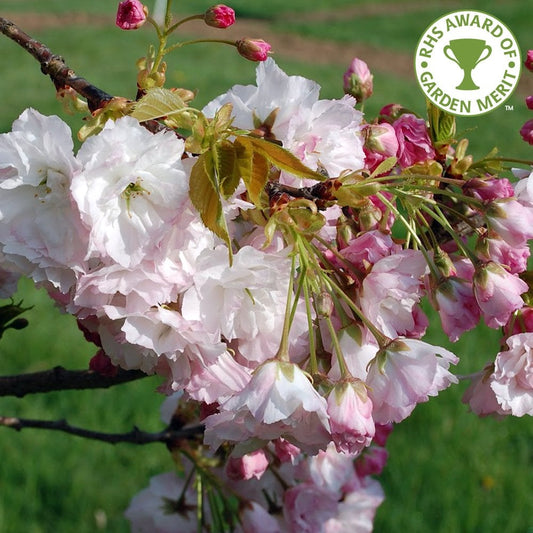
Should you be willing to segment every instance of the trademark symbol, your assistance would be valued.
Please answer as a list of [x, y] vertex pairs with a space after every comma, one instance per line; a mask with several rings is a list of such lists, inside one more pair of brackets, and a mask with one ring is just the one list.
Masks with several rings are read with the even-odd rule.
[[507, 103], [505, 106], [505, 110], [508, 111], [512, 111], [514, 110], [514, 106], [512, 105], [507, 105]]

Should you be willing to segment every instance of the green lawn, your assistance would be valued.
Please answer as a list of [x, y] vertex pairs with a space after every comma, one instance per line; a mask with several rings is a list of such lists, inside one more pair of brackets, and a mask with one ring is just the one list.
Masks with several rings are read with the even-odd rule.
[[[376, 532], [533, 533], [532, 502], [533, 485], [532, 418], [497, 420], [475, 418], [459, 401], [466, 384], [462, 384], [419, 406], [408, 420], [397, 427], [389, 439], [390, 460], [381, 479], [387, 498], [377, 514]], [[146, 485], [150, 476], [171, 468], [171, 460], [163, 446], [113, 446], [56, 433], [28, 430], [18, 433], [0, 428], [0, 532], [5, 533], [97, 532], [96, 516], [107, 516], [107, 525], [100, 530], [116, 533], [129, 530], [122, 514], [132, 495]], [[440, 14], [460, 8], [455, 4], [437, 9], [430, 4], [420, 12], [388, 16], [386, 7], [376, 15], [375, 3], [344, 0], [293, 1], [253, 2], [242, 0], [231, 3], [241, 16], [269, 19], [275, 29], [344, 42], [355, 48], [360, 41], [410, 53], [424, 28]], [[135, 59], [145, 53], [151, 34], [146, 30], [124, 33], [113, 27], [115, 1], [73, 2], [69, 0], [3, 0], [2, 12], [60, 13], [78, 11], [110, 15], [110, 25], [63, 27], [32, 32], [65, 58], [73, 69], [110, 93], [132, 97], [135, 90]], [[34, 396], [21, 399], [1, 398], [0, 414], [51, 419], [66, 417], [74, 424], [105, 431], [125, 431], [136, 425], [148, 430], [159, 430], [157, 378], [147, 379], [99, 392], [66, 392]], [[60, 364], [70, 368], [84, 368], [95, 349], [84, 342], [71, 317], [60, 315], [43, 292], [33, 290], [28, 282], [23, 283], [19, 292], [34, 308], [28, 315], [31, 326], [22, 332], [9, 331], [0, 343], [0, 375], [36, 371]], [[198, 107], [235, 83], [253, 83], [255, 66], [239, 57], [231, 48], [203, 45], [185, 49], [169, 59], [168, 84], [198, 89]], [[44, 113], [61, 113], [49, 81], [42, 76], [35, 61], [3, 36], [0, 40], [0, 131], [5, 131], [25, 107], [32, 106]], [[531, 158], [531, 147], [523, 143], [516, 132], [528, 116], [521, 96], [512, 97], [513, 112], [500, 108], [480, 118], [458, 120], [459, 129], [477, 138], [472, 148], [479, 157], [497, 144], [505, 154]], [[487, 329], [467, 335], [455, 345], [449, 347], [434, 325], [429, 340], [442, 343], [462, 358], [457, 373], [465, 374], [478, 369], [498, 352], [498, 333]], [[365, 107], [370, 118], [386, 103], [399, 102], [421, 113], [424, 109], [423, 97], [414, 80], [392, 77], [386, 72], [374, 72], [375, 94]], [[290, 74], [300, 74], [319, 81], [325, 98], [340, 97], [344, 64], [297, 63], [278, 49], [275, 60]], [[491, 12], [508, 23], [524, 48], [531, 47], [527, 0], [495, 5]], [[358, 6], [368, 14], [325, 23], [309, 16], [311, 11]], [[204, 10], [211, 2], [187, 0], [175, 3], [184, 14]], [[79, 117], [67, 119], [74, 129], [80, 126]], [[209, 61], [215, 68], [197, 67], [203, 61]], [[477, 0], [469, 6], [481, 8], [483, 2]], [[306, 14], [299, 22], [296, 13]]]

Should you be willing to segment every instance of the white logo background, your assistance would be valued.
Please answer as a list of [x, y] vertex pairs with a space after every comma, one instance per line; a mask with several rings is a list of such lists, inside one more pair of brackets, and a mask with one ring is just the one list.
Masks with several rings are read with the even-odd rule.
[[[431, 24], [419, 40], [415, 57], [415, 69], [418, 81], [424, 93], [437, 106], [453, 114], [466, 116], [479, 115], [492, 110], [502, 104], [510, 96], [519, 80], [521, 67], [520, 51], [515, 38], [508, 28], [494, 16], [478, 11], [466, 10], [447, 14]], [[465, 77], [465, 71], [448, 56], [455, 57], [448, 47], [451, 41], [458, 39], [477, 39], [484, 42], [490, 49], [490, 54], [483, 50], [480, 56], [480, 60], [471, 71], [471, 79], [478, 89], [465, 90], [457, 88]]]

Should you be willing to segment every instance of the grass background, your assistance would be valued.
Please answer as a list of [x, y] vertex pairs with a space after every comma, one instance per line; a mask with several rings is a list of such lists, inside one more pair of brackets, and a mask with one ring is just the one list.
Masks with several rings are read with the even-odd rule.
[[[462, 384], [417, 407], [411, 417], [395, 429], [387, 445], [391, 456], [381, 480], [387, 497], [377, 514], [375, 532], [485, 532], [533, 533], [533, 428], [531, 418], [478, 419], [459, 401], [466, 384]], [[92, 442], [59, 433], [28, 430], [16, 433], [0, 428], [0, 533], [128, 531], [128, 524], [121, 516], [131, 497], [148, 483], [149, 477], [173, 467], [164, 446], [139, 447]], [[379, 2], [344, 0], [272, 0], [265, 2], [238, 0], [230, 3], [242, 19], [253, 17], [262, 20], [273, 31], [338, 42], [356, 51], [361, 43], [412, 55], [420, 35], [433, 20], [450, 11], [461, 9], [459, 2], [421, 3]], [[29, 32], [65, 58], [71, 67], [107, 92], [132, 97], [135, 91], [135, 60], [144, 54], [153, 36], [147, 29], [125, 33], [114, 27], [115, 0], [74, 1], [70, 0], [2, 0], [0, 15], [23, 21], [23, 15], [43, 14], [43, 25]], [[37, 395], [21, 399], [1, 398], [0, 415], [47, 419], [67, 418], [73, 424], [104, 431], [127, 431], [134, 425], [154, 431], [162, 427], [156, 413], [161, 400], [154, 392], [159, 379], [150, 378], [108, 390]], [[95, 349], [84, 342], [71, 317], [60, 314], [42, 291], [36, 291], [28, 281], [22, 281], [18, 295], [34, 307], [27, 315], [31, 327], [21, 332], [9, 331], [0, 343], [0, 371], [2, 375], [43, 370], [59, 364], [71, 368], [84, 368]], [[168, 83], [198, 89], [198, 107], [236, 83], [253, 83], [256, 68], [225, 46], [201, 45], [181, 50], [169, 58]], [[44, 113], [62, 114], [49, 80], [42, 76], [34, 60], [11, 41], [0, 36], [0, 131], [9, 131], [11, 123], [25, 107], [32, 106]], [[471, 145], [475, 155], [481, 156], [497, 144], [506, 155], [532, 158], [531, 147], [522, 142], [517, 131], [528, 117], [521, 94], [511, 98], [512, 113], [501, 107], [482, 117], [458, 120], [458, 128], [477, 140]], [[451, 346], [433, 323], [428, 339], [451, 349], [462, 358], [457, 373], [465, 374], [477, 370], [498, 351], [498, 332], [480, 328]], [[423, 97], [414, 79], [396, 76], [385, 70], [374, 70], [375, 93], [365, 110], [371, 119], [384, 104], [398, 102], [421, 113], [424, 109]], [[282, 50], [276, 50], [276, 61], [290, 74], [301, 74], [320, 82], [324, 98], [341, 97], [343, 64], [296, 61]], [[495, 2], [488, 9], [483, 1], [473, 0], [468, 7], [489, 11], [509, 25], [524, 51], [532, 47], [529, 0]], [[90, 23], [44, 25], [46, 16], [91, 13]], [[205, 1], [181, 0], [175, 3], [183, 14], [199, 12], [213, 4]], [[74, 129], [80, 128], [80, 117], [66, 117]], [[371, 67], [373, 57], [363, 57]]]

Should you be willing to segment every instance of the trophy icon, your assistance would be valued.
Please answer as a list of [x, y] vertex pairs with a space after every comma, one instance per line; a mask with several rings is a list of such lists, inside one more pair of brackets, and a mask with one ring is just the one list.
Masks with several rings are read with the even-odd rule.
[[480, 88], [473, 82], [471, 75], [474, 68], [482, 61], [488, 58], [491, 54], [492, 50], [490, 46], [486, 44], [484, 40], [467, 38], [451, 40], [443, 49], [444, 55], [449, 59], [453, 61], [464, 71], [464, 75], [463, 79], [456, 89], [465, 90], [475, 90]]

